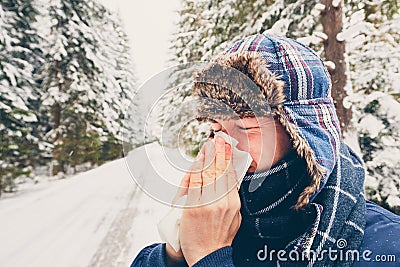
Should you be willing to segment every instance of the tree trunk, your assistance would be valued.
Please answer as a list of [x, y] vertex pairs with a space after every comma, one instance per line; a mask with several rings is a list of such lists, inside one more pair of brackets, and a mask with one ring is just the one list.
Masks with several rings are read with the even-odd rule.
[[[60, 153], [60, 149], [61, 149], [59, 144], [58, 144], [53, 147], [52, 155], [53, 161], [57, 161], [57, 164], [53, 164], [52, 173], [53, 176], [57, 175], [58, 172], [63, 171], [64, 173], [64, 168], [61, 157]], [[53, 130], [57, 130], [61, 123], [61, 107], [59, 103], [55, 103], [52, 108], [53, 126]], [[58, 134], [60, 133], [57, 133], [55, 139], [53, 140], [53, 144], [56, 144], [59, 139], [63, 137]]]
[[325, 9], [322, 13], [321, 21], [323, 26], [323, 31], [328, 37], [324, 43], [325, 61], [331, 61], [335, 64], [335, 68], [329, 70], [332, 80], [332, 95], [337, 112], [340, 122], [342, 131], [342, 135], [349, 129], [352, 115], [351, 109], [344, 108], [343, 101], [347, 94], [345, 90], [346, 81], [347, 81], [346, 73], [345, 50], [345, 41], [338, 41], [336, 37], [343, 29], [342, 12], [341, 0], [337, 7], [333, 6], [332, 2], [336, 0], [324, 0], [321, 2], [325, 5]]
[[57, 129], [60, 125], [61, 121], [61, 107], [59, 103], [55, 103], [52, 108], [53, 116], [53, 129]]

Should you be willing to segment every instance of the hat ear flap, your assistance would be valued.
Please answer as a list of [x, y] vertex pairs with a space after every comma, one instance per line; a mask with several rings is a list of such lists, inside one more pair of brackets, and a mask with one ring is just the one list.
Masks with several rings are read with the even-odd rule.
[[300, 209], [308, 204], [313, 195], [317, 193], [320, 188], [321, 181], [326, 173], [326, 169], [317, 162], [315, 154], [306, 140], [300, 136], [299, 132], [294, 124], [289, 121], [287, 116], [283, 115], [285, 114], [282, 107], [278, 107], [277, 111], [275, 112], [275, 116], [283, 126], [290, 137], [292, 141], [293, 148], [299, 156], [305, 159], [307, 167], [308, 172], [311, 178], [311, 183], [303, 191], [300, 195], [294, 209]]

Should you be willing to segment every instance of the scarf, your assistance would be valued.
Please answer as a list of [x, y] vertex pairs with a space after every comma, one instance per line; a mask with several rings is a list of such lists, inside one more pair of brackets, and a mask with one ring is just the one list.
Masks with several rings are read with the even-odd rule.
[[[359, 158], [342, 142], [337, 163], [326, 184], [320, 191], [315, 199], [304, 208], [297, 211], [291, 208], [304, 188], [311, 182], [307, 171], [305, 161], [294, 152], [290, 153], [284, 158], [267, 171], [246, 174], [240, 188], [242, 223], [233, 243], [234, 261], [237, 266], [351, 266], [353, 261], [351, 257], [346, 257], [346, 252], [358, 249], [362, 241], [365, 222], [365, 202], [363, 194], [364, 169]], [[283, 250], [286, 256], [284, 260], [279, 260], [276, 255], [260, 261], [256, 254], [266, 247], [268, 251], [275, 250]], [[330, 258], [328, 252], [332, 249], [336, 250], [336, 258]], [[290, 252], [293, 257], [289, 257]]]

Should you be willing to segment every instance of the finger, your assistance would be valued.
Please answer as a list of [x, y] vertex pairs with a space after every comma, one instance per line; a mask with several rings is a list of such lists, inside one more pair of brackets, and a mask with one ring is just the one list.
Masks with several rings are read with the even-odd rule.
[[203, 169], [203, 165], [204, 157], [202, 154], [194, 163], [190, 172], [190, 177], [189, 182], [187, 203], [192, 205], [196, 205], [198, 202], [200, 198], [201, 194], [201, 189], [203, 181], [202, 180], [201, 170]]
[[237, 219], [237, 228], [241, 227], [240, 226], [242, 221], [242, 217], [240, 212], [238, 212], [236, 217]]
[[[236, 172], [233, 166], [232, 161], [231, 161], [227, 168], [228, 168], [227, 174], [227, 178], [228, 190], [231, 191], [234, 189], [237, 189], [239, 186], [239, 184]], [[233, 190], [236, 191], [238, 190]]]
[[[185, 175], [181, 181], [179, 188], [172, 202], [172, 204], [176, 204], [179, 199], [184, 196], [188, 194], [188, 190], [190, 179], [190, 175], [191, 171], [195, 171], [196, 166], [192, 165], [190, 169]], [[200, 151], [195, 160], [199, 160], [203, 154]], [[201, 170], [196, 170], [199, 171]]]
[[214, 190], [215, 182], [215, 147], [213, 142], [207, 142], [206, 146], [205, 147], [205, 154], [204, 163], [206, 164], [202, 173], [203, 184], [201, 194], [201, 200], [202, 204], [206, 204], [209, 203], [215, 199], [215, 188]]
[[225, 153], [226, 155], [225, 148], [225, 140], [221, 137], [218, 136], [215, 141], [216, 156], [215, 157], [215, 165], [216, 179], [220, 179], [224, 174], [226, 170]]
[[230, 162], [232, 159], [233, 158], [232, 153], [231, 145], [226, 143], [225, 146], [225, 158], [226, 166], [229, 166]]
[[[216, 184], [216, 189], [217, 197], [219, 198], [227, 194], [229, 188], [228, 185], [228, 168], [231, 156], [231, 149], [229, 144], [224, 144], [224, 159], [223, 161], [224, 165], [223, 169], [224, 169], [223, 173], [220, 178], [219, 176], [217, 179]], [[218, 169], [217, 167], [216, 170]]]
[[215, 178], [215, 164], [214, 160], [215, 156], [215, 148], [214, 143], [210, 141], [206, 143], [204, 151], [204, 169], [202, 174], [203, 182], [203, 186], [205, 186], [214, 182]]
[[190, 178], [190, 170], [189, 172], [185, 174], [185, 175], [181, 181], [180, 186], [179, 184], [179, 188], [177, 192], [177, 193], [172, 201], [172, 204], [176, 204], [179, 199], [185, 195], [187, 195], [188, 191], [189, 184]]
[[207, 143], [206, 141], [205, 143], [203, 143], [202, 147], [201, 147], [199, 152], [197, 156], [198, 158], [200, 155], [204, 155], [205, 153], [205, 147]]

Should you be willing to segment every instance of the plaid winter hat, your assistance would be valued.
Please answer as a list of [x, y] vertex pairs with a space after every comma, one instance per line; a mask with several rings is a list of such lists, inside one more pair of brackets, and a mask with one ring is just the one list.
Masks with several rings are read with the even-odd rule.
[[193, 89], [194, 95], [206, 99], [214, 99], [213, 103], [206, 101], [199, 107], [199, 118], [227, 118], [233, 115], [241, 118], [267, 115], [269, 113], [279, 120], [291, 137], [293, 146], [297, 153], [306, 160], [308, 170], [312, 180], [311, 184], [305, 188], [298, 201], [296, 208], [300, 208], [312, 200], [325, 184], [335, 165], [340, 145], [340, 126], [331, 95], [331, 81], [330, 76], [321, 59], [308, 47], [292, 39], [264, 34], [256, 34], [233, 43], [224, 54], [215, 58], [208, 67], [196, 73]]

